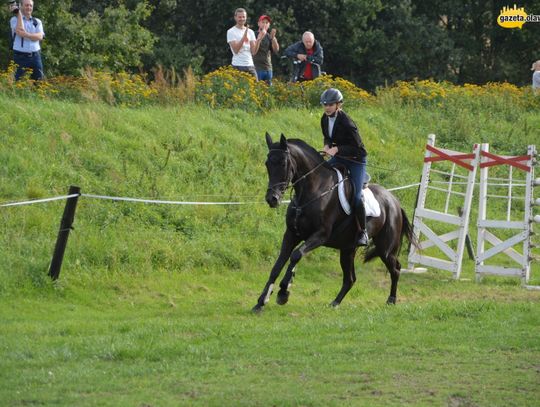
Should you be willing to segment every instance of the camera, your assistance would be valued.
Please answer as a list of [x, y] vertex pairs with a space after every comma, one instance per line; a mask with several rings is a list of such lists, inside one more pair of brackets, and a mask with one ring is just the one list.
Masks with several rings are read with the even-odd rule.
[[10, 8], [14, 6], [14, 8], [12, 10], [13, 14], [17, 14], [19, 11], [19, 4], [14, 0], [10, 0], [12, 1], [8, 1], [8, 6], [9, 4]]

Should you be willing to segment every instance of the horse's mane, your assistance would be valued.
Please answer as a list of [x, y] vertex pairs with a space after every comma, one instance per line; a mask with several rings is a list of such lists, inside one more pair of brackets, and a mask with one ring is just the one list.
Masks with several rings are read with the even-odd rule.
[[[325, 160], [318, 151], [310, 145], [304, 141], [300, 139], [288, 139], [287, 141], [288, 145], [298, 148], [300, 150], [312, 160], [314, 164], [318, 164]], [[328, 163], [324, 166], [330, 169], [332, 168]]]

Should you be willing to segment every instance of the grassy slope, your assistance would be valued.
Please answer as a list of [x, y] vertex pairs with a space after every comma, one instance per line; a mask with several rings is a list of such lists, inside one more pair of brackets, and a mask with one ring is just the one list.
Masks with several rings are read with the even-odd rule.
[[[257, 117], [244, 112], [214, 111], [194, 108], [178, 109], [117, 110], [110, 107], [22, 101], [11, 103], [4, 99], [3, 122], [7, 124], [7, 134], [2, 134], [2, 180], [0, 194], [4, 201], [64, 194], [70, 184], [79, 185], [85, 193], [181, 200], [229, 200], [262, 201], [266, 187], [264, 131], [268, 131], [276, 137], [282, 132], [288, 136], [305, 138], [315, 145], [320, 144], [319, 113], [293, 110]], [[238, 269], [254, 260], [272, 261], [281, 234], [284, 210], [272, 211], [263, 204], [245, 207], [178, 207], [115, 203], [82, 199], [77, 213], [76, 226], [66, 260], [66, 268], [77, 271], [97, 270], [143, 273], [161, 269], [188, 269], [226, 265], [228, 269]], [[10, 245], [4, 270], [10, 271], [0, 285], [5, 287], [39, 279], [49, 260], [51, 247], [63, 205], [58, 203], [1, 211], [8, 233], [2, 236]], [[375, 109], [365, 116], [364, 127], [379, 126], [385, 144], [375, 139], [380, 135], [366, 134], [366, 139], [374, 139], [372, 163], [385, 168], [404, 170], [397, 174], [391, 171], [372, 169], [372, 175], [386, 185], [393, 186], [416, 181], [420, 164], [423, 134], [396, 144], [388, 123], [377, 125], [385, 120], [380, 110]], [[406, 149], [412, 167], [405, 169], [393, 161], [396, 154], [403, 155], [400, 149]], [[416, 193], [411, 189], [400, 195], [410, 207]], [[227, 245], [210, 244], [221, 237]], [[135, 247], [143, 243], [149, 250], [139, 251]], [[246, 209], [254, 215], [246, 216]]]
[[[0, 210], [2, 216], [0, 283], [0, 404], [99, 405], [490, 405], [533, 405], [538, 398], [540, 304], [538, 293], [523, 291], [515, 280], [488, 278], [481, 284], [450, 281], [445, 273], [435, 271], [423, 276], [403, 275], [397, 308], [380, 306], [388, 292], [388, 277], [378, 262], [360, 268], [358, 283], [338, 311], [325, 308], [337, 291], [340, 280], [336, 253], [323, 248], [307, 257], [299, 267], [290, 303], [282, 308], [271, 303], [260, 319], [249, 314], [276, 254], [282, 232], [284, 209], [272, 210], [263, 205], [239, 207], [176, 207], [106, 202], [81, 198], [59, 285], [52, 285], [45, 276], [63, 205], [58, 203]], [[287, 110], [256, 116], [240, 111], [213, 111], [197, 108], [126, 110], [100, 106], [0, 98], [0, 120], [5, 125], [0, 135], [0, 198], [4, 201], [64, 194], [71, 183], [88, 193], [168, 199], [262, 200], [266, 185], [264, 132], [302, 138], [319, 146], [318, 112]], [[538, 139], [539, 117], [532, 113], [494, 110], [471, 112], [450, 107], [438, 111], [391, 106], [351, 110], [370, 149], [371, 174], [388, 188], [418, 181], [426, 133], [436, 132], [439, 144], [460, 150], [475, 141], [489, 141], [503, 152], [521, 154], [526, 145]], [[411, 215], [415, 194], [413, 189], [396, 193]], [[470, 261], [463, 276], [472, 277]]]

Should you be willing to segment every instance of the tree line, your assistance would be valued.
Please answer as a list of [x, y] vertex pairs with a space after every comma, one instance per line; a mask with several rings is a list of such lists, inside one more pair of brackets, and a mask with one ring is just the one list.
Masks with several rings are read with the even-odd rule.
[[[238, 6], [247, 9], [250, 27], [256, 30], [258, 16], [264, 13], [272, 17], [282, 49], [300, 39], [304, 31], [311, 30], [323, 46], [325, 54], [324, 70], [330, 74], [343, 77], [368, 90], [400, 80], [423, 79], [447, 80], [457, 84], [470, 83], [481, 84], [492, 81], [507, 81], [521, 86], [530, 83], [530, 63], [540, 58], [540, 23], [527, 23], [520, 29], [504, 29], [497, 24], [497, 17], [504, 6], [513, 6], [514, 2], [487, 0], [341, 0], [264, 1], [246, 0], [242, 3], [229, 0], [87, 0], [71, 1], [35, 0], [34, 16], [43, 20], [46, 36], [42, 46], [46, 75], [77, 75], [85, 66], [112, 71], [150, 72], [157, 64], [180, 73], [189, 66], [200, 75], [230, 63], [231, 53], [226, 41], [226, 30], [234, 25], [233, 12]], [[0, 40], [0, 67], [5, 68], [10, 60], [7, 8], [5, 12], [5, 35]], [[540, 14], [540, 0], [531, 0], [517, 4], [530, 14]], [[274, 60], [275, 75], [286, 75], [289, 62], [276, 56]]]

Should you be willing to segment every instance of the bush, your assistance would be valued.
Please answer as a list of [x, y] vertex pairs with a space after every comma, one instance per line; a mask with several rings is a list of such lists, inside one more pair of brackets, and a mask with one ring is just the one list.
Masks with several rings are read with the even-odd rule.
[[256, 81], [253, 75], [239, 71], [229, 66], [225, 66], [204, 76], [196, 88], [196, 101], [207, 104], [213, 108], [217, 107], [236, 108], [247, 110], [263, 110], [272, 106], [268, 85], [264, 82]]
[[348, 106], [356, 107], [365, 103], [377, 103], [388, 107], [406, 105], [428, 107], [433, 106], [451, 111], [471, 110], [478, 111], [488, 109], [510, 119], [516, 115], [516, 109], [537, 110], [540, 106], [540, 98], [527, 87], [520, 88], [508, 83], [490, 83], [483, 85], [466, 84], [460, 87], [447, 82], [435, 82], [431, 80], [399, 81], [391, 86], [378, 89], [375, 96], [342, 78], [325, 75], [314, 80], [300, 83], [287, 83], [274, 79], [272, 87], [261, 81], [256, 81], [252, 75], [227, 66], [197, 78], [191, 69], [185, 70], [183, 79], [175, 72], [158, 67], [153, 70], [153, 81], [144, 74], [112, 73], [86, 68], [79, 77], [61, 76], [35, 83], [29, 79], [14, 82], [15, 65], [11, 64], [6, 71], [0, 73], [0, 91], [13, 95], [36, 94], [44, 98], [57, 98], [77, 101], [81, 100], [100, 101], [113, 105], [132, 106], [155, 104], [175, 105], [194, 102], [216, 108], [234, 108], [249, 111], [262, 111], [283, 107], [310, 108], [319, 106], [320, 93], [331, 87], [340, 89]]
[[431, 80], [416, 80], [411, 82], [399, 81], [392, 86], [378, 89], [377, 94], [377, 99], [393, 102], [399, 104], [408, 104], [424, 106], [455, 107], [477, 109], [483, 109], [490, 108], [498, 112], [513, 110], [517, 107], [528, 109], [538, 109], [540, 105], [540, 98], [535, 96], [529, 87], [521, 88], [509, 83], [489, 83], [482, 85], [466, 84], [462, 86], [453, 85], [449, 82], [435, 82]]

